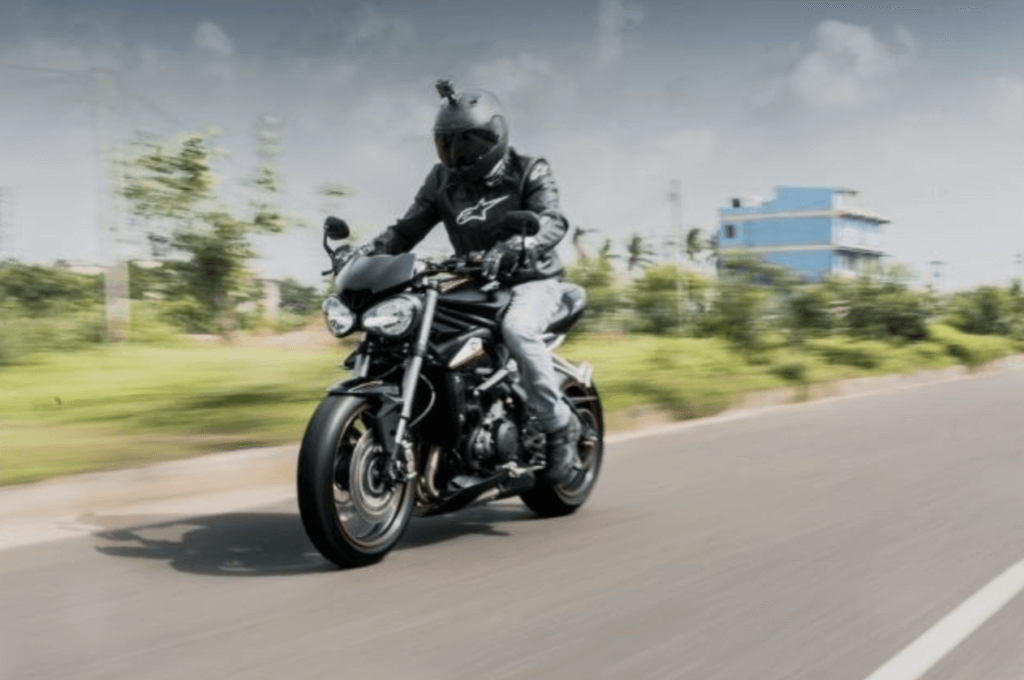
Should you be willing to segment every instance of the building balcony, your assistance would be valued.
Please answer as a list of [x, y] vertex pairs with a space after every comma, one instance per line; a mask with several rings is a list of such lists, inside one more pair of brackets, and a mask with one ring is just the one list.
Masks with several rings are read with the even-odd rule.
[[880, 251], [882, 244], [881, 234], [861, 228], [846, 226], [837, 226], [833, 228], [832, 241], [833, 245], [840, 247], [844, 247], [874, 251]]

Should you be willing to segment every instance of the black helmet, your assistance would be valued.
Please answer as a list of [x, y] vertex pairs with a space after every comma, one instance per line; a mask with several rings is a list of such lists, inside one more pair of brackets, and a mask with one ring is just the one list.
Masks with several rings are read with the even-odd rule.
[[433, 130], [438, 155], [442, 163], [461, 178], [470, 181], [477, 181], [487, 176], [503, 159], [508, 149], [508, 130], [502, 105], [494, 94], [481, 90], [468, 90], [456, 93], [450, 81], [441, 79], [437, 84], [438, 93], [445, 99], [436, 117]]

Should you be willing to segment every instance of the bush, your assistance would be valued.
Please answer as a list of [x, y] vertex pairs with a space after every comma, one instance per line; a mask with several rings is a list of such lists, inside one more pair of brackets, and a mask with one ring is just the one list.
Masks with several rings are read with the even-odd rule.
[[981, 336], [964, 333], [950, 326], [942, 324], [935, 324], [930, 327], [930, 334], [933, 339], [944, 347], [946, 352], [960, 361], [971, 365], [975, 365], [995, 360], [1014, 353], [1017, 349], [1014, 343], [1008, 338], [996, 336]]
[[704, 312], [706, 295], [711, 283], [705, 278], [688, 271], [682, 271], [672, 264], [646, 268], [642, 276], [630, 286], [627, 297], [631, 304], [631, 310], [634, 314], [633, 329], [641, 332], [666, 333], [674, 330], [682, 332], [692, 329], [698, 317]]
[[0, 264], [0, 302], [18, 304], [27, 314], [38, 315], [49, 313], [56, 308], [65, 309], [70, 305], [85, 307], [102, 302], [104, 281], [102, 275], [91, 275], [77, 274], [58, 267], [25, 264], [10, 260]]
[[792, 328], [798, 335], [811, 334], [827, 334], [835, 328], [838, 320], [834, 308], [834, 298], [824, 286], [808, 286], [795, 291], [786, 301], [789, 321]]
[[185, 333], [197, 334], [212, 333], [217, 331], [214, 317], [210, 307], [192, 296], [185, 296], [180, 298], [163, 302], [160, 307], [159, 317], [165, 322]]
[[825, 338], [808, 341], [805, 349], [819, 355], [828, 363], [868, 369], [878, 368], [885, 360], [888, 348], [886, 344], [878, 342], [850, 340], [845, 338]]
[[0, 311], [0, 365], [9, 365], [21, 362], [33, 354], [49, 351], [73, 351], [86, 346], [103, 342], [105, 338], [106, 321], [102, 307], [96, 305], [84, 308], [67, 305], [48, 316], [28, 315], [16, 305], [7, 304]]
[[567, 270], [567, 280], [584, 288], [587, 293], [587, 311], [577, 327], [584, 331], [600, 329], [620, 308], [620, 296], [615, 284], [615, 273], [610, 261], [606, 256], [596, 258], [581, 258]]
[[1015, 324], [1015, 301], [1012, 291], [1007, 291], [995, 286], [982, 286], [974, 290], [953, 294], [947, 304], [947, 313], [944, 321], [953, 327], [966, 333], [989, 335], [994, 334], [1008, 335]]
[[698, 332], [702, 335], [710, 335], [722, 337], [745, 350], [755, 350], [761, 346], [765, 307], [769, 291], [754, 284], [752, 276], [745, 273], [724, 273], [720, 278], [708, 312], [700, 316], [697, 322]]
[[304, 286], [294, 278], [285, 278], [280, 283], [280, 311], [306, 318], [319, 311], [324, 296], [320, 294], [314, 286]]
[[165, 303], [136, 300], [132, 302], [130, 323], [129, 342], [143, 344], [173, 344], [181, 331], [166, 321], [162, 314], [161, 308]]
[[863, 277], [853, 282], [830, 282], [832, 286], [846, 302], [847, 310], [841, 327], [860, 337], [882, 339], [896, 337], [917, 341], [928, 337], [927, 322], [931, 312], [927, 295], [908, 290], [901, 282], [884, 281], [870, 277]]

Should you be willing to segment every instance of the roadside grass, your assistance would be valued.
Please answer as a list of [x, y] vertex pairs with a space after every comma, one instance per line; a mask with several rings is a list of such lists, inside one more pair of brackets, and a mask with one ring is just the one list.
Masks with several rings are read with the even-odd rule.
[[345, 355], [344, 349], [303, 351], [297, 349], [183, 345], [175, 347], [102, 347], [70, 353], [36, 355], [31, 363], [0, 369], [0, 484], [26, 482], [60, 474], [118, 467], [223, 450], [296, 441], [326, 385], [346, 374], [335, 366]]
[[[28, 482], [65, 474], [115, 468], [224, 450], [298, 441], [326, 385], [348, 374], [337, 366], [349, 348], [298, 348], [202, 345], [179, 342], [173, 345], [134, 345], [35, 355], [30, 361], [0, 369], [0, 485]], [[635, 425], [637, 412], [653, 408], [661, 419], [676, 420], [716, 414], [752, 391], [951, 366], [957, 363], [977, 364], [1024, 350], [1024, 346], [1000, 337], [969, 336], [944, 326], [933, 327], [932, 340], [902, 344], [834, 337], [807, 340], [799, 347], [788, 347], [778, 340], [755, 354], [741, 354], [723, 340], [647, 335], [599, 334], [574, 336], [558, 351], [568, 359], [590, 361], [603, 399], [609, 431]]]
[[[667, 420], [680, 420], [718, 413], [735, 403], [744, 395], [755, 391], [830, 382], [857, 377], [910, 372], [948, 367], [958, 363], [941, 344], [928, 341], [901, 345], [884, 342], [834, 337], [808, 341], [800, 348], [788, 347], [779, 342], [755, 354], [743, 355], [734, 350], [726, 341], [715, 338], [675, 338], [663, 336], [623, 335], [581, 336], [568, 342], [560, 352], [568, 359], [593, 363], [595, 379], [601, 392], [610, 430], [629, 424], [638, 411], [654, 405]], [[1015, 350], [1008, 345], [1004, 356]]]

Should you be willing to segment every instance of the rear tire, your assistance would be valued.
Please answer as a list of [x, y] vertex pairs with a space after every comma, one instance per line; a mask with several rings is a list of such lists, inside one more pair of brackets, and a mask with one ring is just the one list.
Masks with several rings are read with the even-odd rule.
[[372, 402], [362, 397], [327, 395], [310, 419], [300, 449], [297, 474], [297, 496], [302, 523], [309, 539], [324, 557], [341, 567], [365, 566], [380, 561], [398, 542], [408, 525], [415, 501], [415, 478], [388, 487], [381, 477], [385, 456], [372, 427]]
[[581, 416], [583, 425], [581, 439], [578, 445], [580, 460], [583, 468], [571, 484], [553, 484], [544, 480], [543, 476], [539, 477], [534, 487], [519, 496], [529, 508], [542, 517], [564, 516], [573, 513], [583, 505], [592, 491], [599, 475], [603, 458], [603, 439], [604, 433], [603, 412], [596, 386], [588, 387], [571, 378], [565, 378], [561, 387], [564, 397], [574, 405]]

